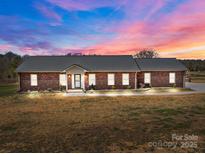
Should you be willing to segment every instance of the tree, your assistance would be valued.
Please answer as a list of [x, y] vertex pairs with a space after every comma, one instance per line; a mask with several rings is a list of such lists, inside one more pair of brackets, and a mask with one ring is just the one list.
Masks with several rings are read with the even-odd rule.
[[9, 52], [8, 52], [3, 55], [1, 53], [0, 58], [0, 82], [8, 81], [9, 80], [13, 80], [13, 81], [17, 79], [16, 76], [17, 78], [17, 73], [15, 71], [17, 67], [22, 61], [22, 57], [16, 54], [11, 52], [10, 50]]
[[134, 58], [156, 58], [160, 56], [158, 56], [159, 54], [153, 49], [144, 49], [138, 52], [134, 55]]

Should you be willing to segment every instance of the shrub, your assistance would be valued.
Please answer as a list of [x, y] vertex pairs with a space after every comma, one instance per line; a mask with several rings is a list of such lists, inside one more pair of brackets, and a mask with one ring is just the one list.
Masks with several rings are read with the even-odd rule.
[[93, 84], [89, 86], [89, 90], [95, 90], [96, 89], [94, 85]]
[[144, 88], [145, 86], [145, 84], [141, 83], [139, 83], [140, 88]]
[[148, 83], [146, 83], [144, 87], [145, 88], [150, 88], [152, 86]]
[[50, 92], [52, 92], [52, 88], [48, 88], [46, 89]]
[[66, 90], [66, 86], [61, 86], [59, 87], [60, 91], [62, 91]]

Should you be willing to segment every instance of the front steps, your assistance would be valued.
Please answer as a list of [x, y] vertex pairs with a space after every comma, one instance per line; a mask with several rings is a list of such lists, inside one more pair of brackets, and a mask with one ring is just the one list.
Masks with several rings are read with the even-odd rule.
[[66, 91], [68, 92], [66, 93], [73, 94], [71, 93], [75, 94], [84, 93], [86, 92], [82, 89], [70, 89]]
[[66, 96], [85, 96], [85, 91], [82, 89], [71, 89], [67, 90], [67, 91], [65, 95]]

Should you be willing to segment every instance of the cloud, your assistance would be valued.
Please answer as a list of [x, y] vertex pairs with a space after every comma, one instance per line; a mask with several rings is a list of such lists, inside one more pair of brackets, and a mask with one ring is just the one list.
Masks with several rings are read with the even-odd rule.
[[[198, 46], [196, 47], [192, 47], [183, 49], [170, 52], [165, 52], [161, 53], [161, 55], [166, 56], [171, 56], [182, 55], [191, 53], [205, 50], [205, 46]], [[204, 53], [205, 55], [205, 52]]]
[[0, 44], [0, 51], [9, 51], [10, 50], [12, 46], [8, 44]]
[[36, 4], [35, 5], [35, 6], [44, 16], [50, 18], [48, 19], [53, 19], [58, 22], [59, 25], [62, 21], [62, 17], [52, 9], [52, 8], [39, 3], [38, 3]]
[[[154, 16], [154, 14], [158, 12], [162, 7], [166, 5], [165, 1], [163, 0], [156, 0], [154, 1], [154, 5], [152, 5], [152, 6], [144, 18], [146, 20], [147, 20]], [[150, 4], [152, 4], [151, 2]]]
[[[39, 21], [35, 15], [35, 19], [16, 15], [11, 16], [0, 15], [0, 41], [6, 42], [0, 46], [0, 49], [18, 48], [19, 53], [36, 54], [65, 54], [69, 52], [81, 52], [87, 54], [132, 54], [140, 49], [147, 48], [153, 48], [159, 51], [161, 56], [191, 57], [192, 54], [203, 56], [203, 48], [205, 41], [205, 1], [201, 0], [176, 1], [168, 0], [83, 0], [47, 0], [40, 3], [34, 3], [34, 6], [48, 19], [43, 21], [41, 15]], [[104, 8], [109, 6], [110, 9]]]
[[55, 38], [61, 38], [60, 40], [66, 36], [71, 36], [80, 37], [78, 32], [77, 32], [70, 27], [63, 26], [57, 27], [50, 26], [50, 24], [49, 23], [37, 22], [27, 19], [22, 18], [18, 16], [6, 16], [0, 15], [0, 26], [1, 24], [0, 33], [0, 41], [6, 42], [4, 44], [0, 43], [0, 48], [1, 52], [5, 52], [3, 51], [8, 49], [18, 51], [18, 53], [22, 53], [31, 54], [53, 54], [53, 52], [58, 52], [53, 50], [56, 47], [53, 42], [59, 43], [59, 40]]
[[79, 10], [84, 11], [92, 10], [93, 9], [103, 7], [115, 6], [116, 2], [108, 0], [109, 1], [103, 0], [98, 1], [100, 0], [46, 0], [49, 2], [54, 5], [62, 8], [66, 10], [73, 11]]
[[[121, 23], [121, 25], [115, 28], [116, 37], [98, 44], [87, 49], [92, 49], [93, 52], [103, 54], [133, 54], [137, 49], [142, 48], [154, 48], [162, 52], [172, 52], [188, 48], [193, 48], [204, 45], [205, 41], [205, 1], [201, 2], [202, 1], [189, 1], [180, 5], [172, 12], [165, 14], [159, 16], [161, 17], [154, 20], [139, 20], [130, 22], [130, 23], [126, 21]], [[147, 13], [148, 14], [144, 16], [151, 18], [150, 14], [152, 14], [157, 11], [152, 11]], [[159, 4], [159, 6], [163, 6], [166, 4]], [[156, 10], [160, 10], [158, 6]]]

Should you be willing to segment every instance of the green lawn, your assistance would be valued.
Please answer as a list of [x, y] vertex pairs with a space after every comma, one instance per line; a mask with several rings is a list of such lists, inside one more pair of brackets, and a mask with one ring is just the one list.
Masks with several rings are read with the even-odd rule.
[[0, 96], [7, 96], [12, 95], [17, 93], [18, 85], [19, 84], [14, 83], [12, 84], [0, 84]]
[[[35, 95], [31, 94], [12, 95], [10, 96], [0, 97], [0, 152], [204, 152], [205, 130], [205, 94], [198, 94], [174, 96], [156, 96], [102, 97], [66, 97], [61, 94], [47, 94], [45, 95], [36, 93]], [[181, 148], [182, 142], [178, 141], [178, 145], [174, 148], [170, 147], [164, 147], [150, 146], [150, 142], [161, 142], [172, 141], [171, 134], [183, 135], [187, 134], [198, 136], [198, 140], [187, 142], [189, 146], [195, 141], [198, 147]]]

